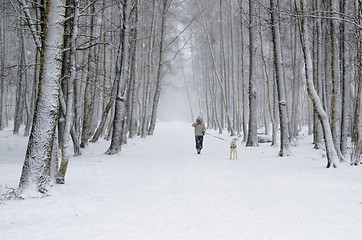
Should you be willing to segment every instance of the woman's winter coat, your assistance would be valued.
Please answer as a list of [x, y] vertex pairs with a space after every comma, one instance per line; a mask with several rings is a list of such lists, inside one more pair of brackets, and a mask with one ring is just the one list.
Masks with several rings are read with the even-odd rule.
[[196, 122], [191, 125], [194, 127], [194, 131], [196, 136], [203, 136], [206, 129], [205, 124], [203, 122], [199, 123], [196, 123]]

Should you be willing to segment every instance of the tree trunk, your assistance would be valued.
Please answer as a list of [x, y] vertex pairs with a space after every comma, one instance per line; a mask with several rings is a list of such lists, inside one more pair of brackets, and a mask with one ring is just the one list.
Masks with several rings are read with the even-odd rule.
[[59, 90], [61, 74], [62, 56], [64, 29], [63, 23], [65, 14], [65, 0], [46, 0], [45, 19], [43, 19], [46, 27], [43, 32], [45, 42], [43, 59], [41, 59], [41, 71], [39, 89], [39, 93], [31, 133], [29, 140], [18, 191], [22, 194], [29, 191], [30, 195], [36, 192], [43, 194], [47, 194], [50, 186], [50, 165], [57, 121], [58, 114], [59, 96]]
[[121, 9], [123, 9], [122, 43], [123, 41], [121, 56], [121, 61], [122, 63], [120, 67], [121, 74], [117, 81], [119, 81], [117, 91], [117, 95], [115, 109], [115, 113], [113, 123], [113, 130], [111, 144], [109, 148], [106, 153], [110, 155], [114, 154], [121, 151], [124, 123], [126, 112], [126, 101], [127, 97], [126, 95], [127, 91], [126, 87], [129, 80], [129, 65], [130, 31], [130, 24], [129, 22], [131, 6], [131, 0], [126, 0], [122, 3]]
[[274, 0], [270, 0], [271, 14], [272, 31], [274, 52], [274, 64], [275, 68], [276, 78], [278, 93], [279, 106], [280, 122], [280, 136], [281, 140], [279, 156], [283, 157], [284, 156], [288, 156], [291, 154], [290, 145], [288, 125], [287, 106], [286, 102], [284, 77], [282, 63], [282, 57], [281, 53], [282, 51], [281, 46], [278, 20], [279, 16], [278, 11], [278, 7]]
[[[323, 59], [322, 52], [322, 27], [321, 20], [319, 17], [316, 21], [316, 45], [315, 50], [316, 54], [315, 75], [316, 91], [320, 98], [322, 98], [323, 94], [322, 80], [323, 76], [322, 77], [323, 66], [322, 57]], [[321, 124], [318, 117], [316, 113], [314, 113], [314, 149], [318, 149], [322, 148], [322, 133]], [[320, 1], [315, 0], [315, 8], [318, 13], [320, 11], [319, 2]]]
[[240, 17], [239, 20], [240, 24], [241, 52], [241, 80], [241, 101], [243, 101], [239, 104], [242, 104], [242, 126], [243, 138], [243, 142], [246, 142], [248, 134], [247, 121], [247, 100], [246, 93], [248, 92], [246, 88], [245, 80], [245, 76], [244, 51], [244, 35], [243, 12], [243, 0], [239, 0]]
[[81, 150], [80, 146], [81, 142], [80, 140], [81, 132], [81, 125], [80, 127], [81, 118], [80, 120], [81, 110], [79, 105], [80, 99], [79, 101], [80, 97], [77, 95], [81, 92], [80, 88], [80, 84], [78, 80], [74, 81], [74, 97], [73, 95], [74, 101], [74, 113], [73, 124], [74, 134], [71, 134], [72, 139], [73, 143], [74, 155], [76, 156], [80, 156], [81, 154]]
[[5, 53], [6, 46], [5, 27], [5, 16], [4, 9], [5, 11], [4, 1], [1, 1], [1, 11], [2, 13], [0, 21], [0, 73], [0, 131], [1, 129], [2, 131], [5, 126], [5, 116], [4, 118], [5, 109], [4, 105], [5, 105]]
[[249, 59], [249, 117], [249, 125], [248, 136], [246, 146], [258, 146], [257, 137], [257, 125], [258, 121], [257, 116], [257, 101], [256, 80], [256, 61], [255, 57], [256, 49], [255, 41], [256, 35], [256, 26], [255, 28], [256, 20], [256, 6], [254, 0], [249, 0]]
[[[356, 59], [355, 63], [357, 66], [355, 72], [355, 85], [356, 85], [354, 110], [353, 120], [352, 135], [352, 145], [351, 160], [351, 164], [356, 166], [361, 163], [362, 149], [362, 113], [361, 115], [362, 109], [362, 103], [361, 105], [362, 97], [362, 70], [361, 66], [362, 58], [362, 41], [361, 43], [362, 30], [357, 27], [355, 31], [355, 35], [356, 37], [355, 41], [357, 49], [356, 50]], [[358, 0], [355, 0], [355, 17], [357, 20], [357, 25], [362, 23], [361, 19], [362, 15], [362, 2]]]
[[145, 58], [145, 71], [144, 75], [143, 94], [143, 99], [141, 109], [142, 113], [140, 114], [141, 116], [141, 124], [140, 129], [141, 127], [140, 134], [143, 139], [144, 138], [146, 137], [148, 128], [149, 121], [148, 116], [148, 107], [150, 94], [151, 76], [152, 71], [153, 67], [153, 54], [155, 42], [155, 31], [156, 13], [155, 15], [156, 1], [154, 0], [152, 2], [152, 13], [151, 22], [149, 28], [150, 35], [148, 43], [147, 56], [147, 58]]
[[[97, 142], [99, 138], [102, 133], [107, 120], [108, 115], [111, 109], [114, 104], [115, 98], [116, 100], [117, 92], [118, 82], [119, 81], [115, 80], [112, 87], [111, 96], [105, 108], [102, 113], [101, 120], [101, 121], [95, 133], [90, 141], [91, 142]], [[117, 77], [117, 74], [116, 75]]]
[[26, 59], [25, 50], [25, 43], [24, 30], [22, 29], [21, 28], [20, 33], [21, 45], [19, 58], [18, 65], [19, 63], [18, 70], [18, 81], [16, 99], [15, 116], [14, 121], [14, 125], [13, 134], [19, 134], [20, 127], [23, 122], [23, 119], [25, 99], [24, 100], [25, 94], [26, 69], [25, 62], [26, 64], [25, 57]]
[[[320, 99], [314, 87], [313, 78], [313, 67], [309, 44], [309, 37], [306, 20], [303, 16], [300, 20], [301, 32], [300, 36], [304, 55], [305, 67], [306, 80], [308, 93], [311, 100], [313, 104], [314, 109], [318, 116], [322, 124], [323, 131], [326, 148], [327, 158], [327, 168], [336, 167], [336, 163], [338, 160], [338, 156], [335, 148], [333, 142], [331, 129], [328, 116], [324, 110]], [[301, 0], [301, 9], [303, 12], [306, 7], [306, 4], [304, 0]]]
[[74, 8], [73, 26], [71, 35], [70, 44], [69, 60], [70, 70], [70, 76], [66, 79], [68, 80], [67, 87], [67, 101], [65, 119], [65, 125], [62, 144], [62, 159], [56, 182], [60, 184], [65, 184], [65, 177], [70, 156], [69, 155], [69, 151], [70, 135], [72, 126], [71, 125], [73, 121], [73, 116], [74, 108], [73, 110], [74, 94], [74, 83], [76, 76], [76, 39], [78, 35], [78, 29], [79, 7], [79, 0], [74, 0], [73, 4]]
[[[347, 147], [348, 127], [348, 117], [350, 110], [350, 99], [349, 93], [350, 89], [349, 82], [349, 78], [346, 77], [347, 64], [346, 63], [347, 59], [346, 48], [345, 39], [346, 41], [345, 20], [340, 23], [340, 52], [341, 65], [340, 63], [341, 69], [340, 73], [341, 85], [342, 96], [341, 121], [341, 135], [340, 144], [341, 153], [344, 157], [347, 156], [347, 151], [348, 151]], [[341, 18], [344, 19], [347, 13], [346, 8], [346, 0], [340, 0]]]
[[[94, 84], [95, 80], [92, 74], [94, 70], [94, 66], [92, 57], [92, 51], [88, 51], [88, 66], [86, 84], [84, 97], [83, 120], [82, 128], [81, 141], [80, 148], [84, 148], [88, 145], [88, 141], [93, 134], [92, 124], [93, 118], [94, 109], [92, 109], [93, 103], [96, 100], [92, 97], [94, 89]], [[92, 5], [90, 25], [90, 43], [94, 37], [95, 19], [95, 9], [94, 5]]]
[[[74, 21], [74, 0], [66, 0], [66, 5], [68, 6], [66, 9], [66, 14], [65, 18], [66, 18], [64, 30], [65, 31], [64, 38], [64, 46], [63, 48], [67, 50], [63, 52], [62, 74], [61, 87], [65, 97], [65, 101], [67, 101], [68, 85], [71, 72], [70, 61], [70, 56], [71, 40]], [[58, 144], [61, 149], [63, 144], [63, 139], [65, 124], [65, 115], [66, 109], [62, 109], [62, 105], [60, 105], [59, 117], [58, 124]]]
[[[128, 111], [127, 124], [129, 133], [129, 137], [132, 138], [135, 134], [135, 122], [136, 96], [137, 78], [136, 74], [137, 74], [136, 60], [137, 52], [137, 41], [135, 40], [139, 36], [138, 33], [137, 27], [139, 19], [138, 18], [138, 3], [136, 3], [135, 10], [135, 18], [132, 23], [132, 27], [131, 42], [130, 41], [131, 45], [130, 71], [131, 69], [130, 76], [131, 81], [130, 79], [129, 99], [128, 104], [129, 104]], [[127, 139], [127, 137], [124, 138]]]
[[[335, 19], [330, 19], [331, 39], [331, 57], [332, 65], [331, 63], [332, 69], [331, 73], [332, 81], [332, 90], [331, 113], [331, 127], [333, 139], [334, 144], [338, 154], [340, 154], [340, 129], [341, 123], [340, 118], [341, 120], [340, 101], [340, 84], [339, 71], [338, 38], [338, 25]], [[334, 13], [338, 12], [338, 0], [331, 0], [330, 5], [330, 10], [332, 13], [331, 17], [336, 17]]]
[[[51, 158], [50, 165], [50, 180], [52, 183], [56, 181], [58, 173], [59, 163], [59, 153], [58, 136], [56, 133], [54, 136], [54, 140], [53, 145]], [[58, 130], [55, 130], [55, 134], [57, 131]]]
[[163, 5], [161, 19], [161, 30], [159, 38], [160, 38], [159, 55], [158, 65], [157, 69], [156, 86], [155, 95], [154, 93], [153, 101], [151, 117], [150, 125], [148, 131], [148, 135], [153, 135], [154, 133], [156, 122], [158, 106], [159, 101], [161, 92], [162, 69], [164, 52], [163, 51], [163, 45], [165, 36], [165, 32], [166, 16], [168, 8], [168, 4], [169, 0], [163, 0]]
[[[300, 54], [298, 46], [298, 35], [297, 37], [298, 29], [295, 24], [291, 24], [289, 30], [290, 28], [290, 39], [291, 57], [292, 79], [291, 78], [292, 84], [292, 98], [291, 115], [290, 124], [291, 128], [290, 130], [291, 134], [290, 139], [291, 142], [295, 142], [299, 134], [300, 115], [300, 111], [299, 107], [300, 103], [301, 88], [300, 79], [300, 62], [298, 58]], [[293, 5], [290, 6], [290, 11], [293, 11]]]
[[230, 64], [231, 85], [231, 95], [232, 115], [232, 120], [231, 134], [236, 134], [235, 132], [238, 127], [237, 126], [237, 103], [235, 94], [237, 90], [237, 85], [235, 81], [234, 66], [235, 61], [234, 52], [235, 52], [234, 45], [234, 37], [233, 20], [233, 16], [232, 12], [234, 7], [232, 2], [231, 0], [229, 11], [230, 32], [230, 49], [229, 54], [230, 54], [229, 58], [230, 58], [229, 64]]

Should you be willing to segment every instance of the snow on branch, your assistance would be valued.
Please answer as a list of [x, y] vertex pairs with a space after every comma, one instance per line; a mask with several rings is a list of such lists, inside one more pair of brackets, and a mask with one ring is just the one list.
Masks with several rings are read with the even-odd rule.
[[[362, 30], [362, 25], [355, 21], [355, 18], [352, 17], [346, 14], [341, 13], [337, 12], [323, 11], [319, 11], [317, 12], [312, 12], [308, 14], [304, 13], [300, 14], [294, 14], [286, 12], [281, 13], [281, 14], [291, 16], [297, 18], [306, 18], [325, 19], [334, 20], [338, 21], [342, 21], [348, 23], [349, 23], [354, 26], [361, 30]], [[328, 16], [324, 14], [333, 14], [335, 15], [333, 16]], [[324, 15], [317, 15], [319, 14], [323, 14]]]

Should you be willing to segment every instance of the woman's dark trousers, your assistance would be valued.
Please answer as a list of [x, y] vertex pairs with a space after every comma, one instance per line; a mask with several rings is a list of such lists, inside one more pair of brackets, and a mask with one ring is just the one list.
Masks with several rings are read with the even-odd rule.
[[203, 136], [195, 136], [196, 145], [196, 149], [197, 149], [201, 150], [203, 146]]

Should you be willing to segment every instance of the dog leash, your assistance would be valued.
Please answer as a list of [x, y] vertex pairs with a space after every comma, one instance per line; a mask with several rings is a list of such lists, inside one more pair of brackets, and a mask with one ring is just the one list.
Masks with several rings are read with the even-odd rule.
[[229, 141], [225, 139], [211, 134], [207, 133], [204, 134], [217, 138], [221, 140], [227, 141]]

